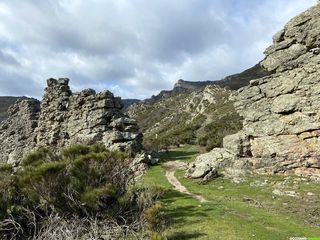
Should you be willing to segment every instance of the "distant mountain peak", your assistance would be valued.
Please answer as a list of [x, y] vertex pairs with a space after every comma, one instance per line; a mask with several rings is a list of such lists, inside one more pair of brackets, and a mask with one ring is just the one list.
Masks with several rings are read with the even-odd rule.
[[180, 89], [187, 90], [192, 90], [190, 91], [201, 89], [207, 86], [208, 85], [214, 84], [217, 81], [188, 81], [181, 79], [179, 79], [174, 85], [173, 91], [174, 90]]

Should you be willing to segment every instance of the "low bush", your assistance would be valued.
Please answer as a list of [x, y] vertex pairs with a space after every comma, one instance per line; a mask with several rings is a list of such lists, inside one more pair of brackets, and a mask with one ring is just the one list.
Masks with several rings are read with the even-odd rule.
[[[50, 232], [53, 227], [47, 225], [54, 216], [66, 222], [88, 222], [88, 219], [100, 222], [112, 222], [121, 228], [122, 225], [131, 226], [136, 231], [141, 230], [145, 221], [144, 210], [152, 207], [159, 193], [143, 189], [134, 189], [134, 174], [129, 167], [131, 159], [122, 153], [109, 151], [100, 145], [89, 146], [83, 145], [75, 145], [63, 150], [61, 155], [56, 155], [46, 148], [42, 148], [32, 152], [22, 161], [22, 165], [16, 171], [9, 165], [0, 165], [0, 233], [1, 239], [37, 239], [36, 236], [43, 236], [44, 232]], [[81, 223], [81, 227], [86, 229], [84, 234], [88, 234], [91, 226]], [[58, 225], [61, 227], [66, 225]]]
[[22, 164], [23, 165], [36, 165], [45, 162], [49, 162], [54, 161], [56, 156], [55, 156], [49, 148], [45, 147], [41, 147], [35, 151], [33, 151], [30, 153], [23, 159]]
[[161, 214], [162, 206], [158, 203], [148, 208], [144, 211], [144, 217], [147, 223], [148, 228], [152, 231], [154, 232], [158, 232], [161, 228], [162, 224], [162, 219], [160, 215]]

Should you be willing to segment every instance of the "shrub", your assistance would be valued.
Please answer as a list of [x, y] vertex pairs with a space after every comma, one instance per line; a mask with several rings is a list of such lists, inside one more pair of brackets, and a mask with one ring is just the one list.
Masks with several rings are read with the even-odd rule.
[[12, 165], [8, 164], [4, 164], [0, 165], [0, 219], [5, 216], [6, 211], [8, 206], [8, 201], [9, 203], [12, 196], [12, 195], [10, 187], [12, 183], [10, 177], [13, 172], [13, 168]]
[[26, 166], [27, 165], [36, 165], [45, 162], [50, 161], [48, 162], [56, 160], [56, 157], [49, 148], [45, 147], [41, 147], [34, 151], [33, 151], [30, 153], [23, 159], [22, 164], [22, 165]]
[[[153, 205], [153, 200], [158, 196], [155, 192], [148, 195], [146, 189], [132, 189], [134, 174], [130, 168], [130, 160], [125, 154], [106, 150], [102, 145], [89, 146], [83, 145], [75, 145], [63, 150], [61, 155], [56, 156], [49, 149], [41, 148], [32, 152], [23, 160], [23, 164], [15, 173], [10, 165], [0, 165], [0, 234], [5, 239], [28, 239], [38, 234], [41, 229], [52, 229], [46, 225], [51, 216], [56, 215], [66, 220], [74, 221], [74, 219], [99, 219], [103, 221], [109, 221], [119, 224], [129, 224], [139, 222], [143, 215], [144, 209]], [[141, 204], [142, 192], [148, 197], [148, 204]]]
[[159, 232], [161, 229], [162, 223], [162, 219], [161, 214], [162, 206], [158, 203], [148, 208], [144, 211], [144, 217], [147, 223], [148, 229], [154, 232]]
[[160, 234], [161, 233], [155, 232], [151, 232], [150, 235], [150, 240], [164, 240], [167, 239]]
[[84, 191], [81, 195], [81, 201], [91, 207], [96, 209], [97, 208], [101, 206], [104, 206], [104, 201], [105, 203], [106, 199], [109, 199], [109, 203], [110, 201], [114, 201], [115, 199], [116, 190], [112, 184], [107, 184], [107, 186], [96, 188], [90, 188]]
[[7, 172], [11, 173], [13, 169], [13, 166], [10, 164], [3, 164], [1, 165], [0, 166], [0, 172], [1, 174], [5, 173], [9, 173]]
[[62, 151], [62, 156], [69, 159], [73, 159], [77, 157], [78, 156], [85, 155], [89, 153], [91, 149], [90, 150], [90, 146], [78, 144], [74, 145], [73, 145], [67, 148]]

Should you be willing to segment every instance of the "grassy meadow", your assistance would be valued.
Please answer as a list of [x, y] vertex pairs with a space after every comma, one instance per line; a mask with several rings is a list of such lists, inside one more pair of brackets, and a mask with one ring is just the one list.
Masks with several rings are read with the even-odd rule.
[[[199, 151], [197, 146], [186, 145], [180, 148], [174, 149], [168, 153], [161, 156], [162, 162], [148, 170], [141, 183], [142, 185], [162, 187], [166, 190], [164, 195], [161, 199], [162, 209], [162, 215], [164, 219], [164, 230], [162, 234], [165, 239], [224, 239], [257, 239], [261, 240], [278, 239], [289, 239], [289, 237], [320, 237], [320, 183], [311, 182], [307, 179], [294, 176], [247, 176], [244, 183], [237, 184], [227, 179], [219, 178], [203, 185], [198, 181], [184, 178], [184, 170], [179, 170], [174, 174], [182, 184], [191, 192], [205, 197], [208, 201], [201, 203], [189, 196], [176, 191], [166, 179], [163, 163], [167, 161], [176, 161], [193, 162]], [[274, 189], [296, 192], [297, 196], [277, 195], [273, 194]]]

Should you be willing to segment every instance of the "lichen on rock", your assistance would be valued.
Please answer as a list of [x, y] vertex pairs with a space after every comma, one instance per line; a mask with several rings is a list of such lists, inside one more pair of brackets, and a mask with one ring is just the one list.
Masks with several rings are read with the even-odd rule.
[[0, 124], [0, 146], [2, 150], [0, 154], [0, 163], [18, 163], [26, 152], [33, 148], [44, 146], [50, 146], [54, 151], [58, 151], [69, 145], [78, 143], [87, 144], [102, 143], [108, 148], [114, 150], [118, 150], [126, 152], [133, 156], [142, 151], [142, 135], [136, 121], [123, 114], [121, 110], [123, 106], [120, 98], [116, 97], [109, 91], [105, 91], [98, 93], [91, 89], [87, 89], [80, 92], [72, 93], [69, 87], [69, 79], [65, 78], [55, 79], [52, 78], [47, 80], [47, 84], [41, 104], [38, 100], [31, 99], [19, 101], [9, 110], [9, 118]]
[[266, 50], [266, 58], [261, 64], [269, 71], [273, 71], [272, 75], [251, 81], [249, 85], [240, 89], [237, 94], [232, 96], [236, 110], [243, 118], [243, 130], [237, 134], [225, 137], [223, 145], [225, 150], [233, 153], [233, 161], [228, 157], [221, 160], [216, 148], [206, 155], [205, 160], [200, 161], [201, 157], [193, 164], [189, 170], [196, 171], [197, 165], [200, 170], [204, 162], [211, 164], [218, 162], [225, 165], [229, 168], [237, 169], [242, 168], [248, 171], [263, 174], [286, 173], [293, 173], [307, 175], [315, 175], [320, 174], [320, 114], [319, 110], [320, 104], [320, 57], [318, 49], [320, 50], [320, 5], [318, 4], [290, 21], [285, 28], [275, 35], [273, 45]]
[[12, 106], [8, 110], [9, 118], [0, 123], [0, 163], [14, 163], [23, 156], [24, 152], [29, 150], [34, 147], [34, 132], [38, 125], [38, 121], [40, 108], [40, 102], [35, 99], [22, 99], [24, 100], [19, 100]]

